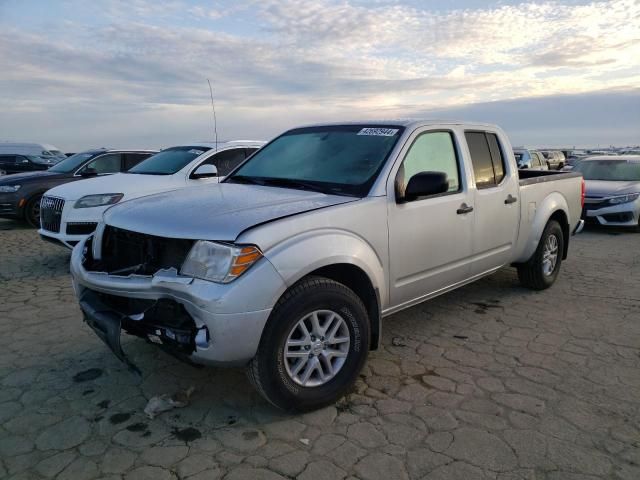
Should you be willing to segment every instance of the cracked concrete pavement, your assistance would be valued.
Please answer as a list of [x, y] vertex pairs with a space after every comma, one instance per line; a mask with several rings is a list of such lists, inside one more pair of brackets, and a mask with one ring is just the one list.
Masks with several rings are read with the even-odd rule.
[[[353, 392], [335, 406], [304, 415], [285, 415], [265, 403], [251, 388], [241, 369], [192, 368], [137, 339], [125, 339], [124, 347], [143, 371], [142, 380], [130, 374], [84, 324], [71, 289], [66, 249], [42, 242], [34, 231], [14, 222], [0, 220], [0, 478], [249, 479], [500, 479], [575, 479], [608, 478], [638, 480], [640, 473], [640, 235], [596, 230], [575, 236], [557, 284], [550, 290], [535, 293], [520, 288], [513, 269], [505, 268], [492, 277], [385, 319], [382, 350], [373, 352]], [[197, 388], [188, 407], [163, 414], [151, 421], [142, 412], [150, 396], [177, 391], [193, 385]]]

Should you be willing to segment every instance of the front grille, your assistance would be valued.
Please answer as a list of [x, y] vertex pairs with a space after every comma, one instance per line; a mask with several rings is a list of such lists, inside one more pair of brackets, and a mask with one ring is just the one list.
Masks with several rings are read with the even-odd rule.
[[67, 223], [66, 228], [66, 234], [71, 235], [88, 235], [94, 232], [97, 226], [97, 222], [73, 222], [71, 223]]
[[47, 196], [43, 196], [41, 200], [40, 209], [41, 228], [50, 232], [59, 233], [60, 229], [61, 217], [65, 202], [65, 200], [60, 198]]
[[633, 212], [623, 212], [619, 213], [615, 213], [605, 214], [601, 216], [608, 222], [620, 223], [624, 223], [629, 222], [633, 220]]
[[102, 258], [98, 261], [90, 259], [86, 265], [87, 270], [102, 271], [116, 275], [127, 275], [131, 274], [152, 275], [162, 269], [175, 268], [179, 271], [193, 244], [193, 240], [173, 239], [139, 233], [110, 226], [106, 226], [102, 236]]

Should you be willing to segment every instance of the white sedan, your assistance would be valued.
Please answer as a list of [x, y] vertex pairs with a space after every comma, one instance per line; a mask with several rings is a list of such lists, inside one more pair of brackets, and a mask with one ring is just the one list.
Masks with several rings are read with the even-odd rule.
[[234, 141], [216, 144], [208, 143], [195, 143], [167, 148], [137, 165], [126, 172], [64, 184], [47, 191], [42, 197], [40, 214], [41, 218], [41, 226], [39, 233], [43, 239], [53, 241], [71, 248], [94, 231], [105, 210], [116, 203], [156, 193], [164, 192], [207, 183], [216, 183], [263, 145], [262, 141]]

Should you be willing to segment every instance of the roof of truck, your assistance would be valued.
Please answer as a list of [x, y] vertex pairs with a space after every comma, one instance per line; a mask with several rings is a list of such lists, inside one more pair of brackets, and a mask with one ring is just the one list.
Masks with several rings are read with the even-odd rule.
[[374, 119], [354, 121], [332, 122], [309, 124], [300, 127], [332, 126], [337, 125], [383, 125], [388, 126], [390, 125], [406, 127], [415, 127], [431, 125], [463, 125], [477, 127], [485, 127], [498, 128], [496, 125], [487, 123], [477, 122], [436, 119], [423, 119], [408, 118], [404, 119]]

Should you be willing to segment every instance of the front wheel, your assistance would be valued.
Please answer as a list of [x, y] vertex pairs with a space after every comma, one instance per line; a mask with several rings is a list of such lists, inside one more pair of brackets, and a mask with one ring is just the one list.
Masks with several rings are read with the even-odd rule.
[[523, 286], [536, 290], [542, 290], [550, 287], [555, 281], [559, 272], [564, 252], [564, 235], [559, 223], [554, 220], [550, 220], [547, 224], [544, 230], [536, 251], [528, 262], [517, 267], [518, 275], [520, 281]]
[[31, 227], [36, 228], [40, 228], [40, 202], [43, 195], [35, 195], [34, 197], [30, 198], [27, 202], [25, 206], [24, 217], [26, 221]]
[[368, 315], [360, 298], [345, 285], [323, 277], [310, 277], [294, 285], [276, 304], [267, 323], [256, 355], [247, 368], [248, 377], [261, 395], [274, 405], [287, 411], [309, 411], [334, 403], [353, 385], [367, 358], [370, 332]]

